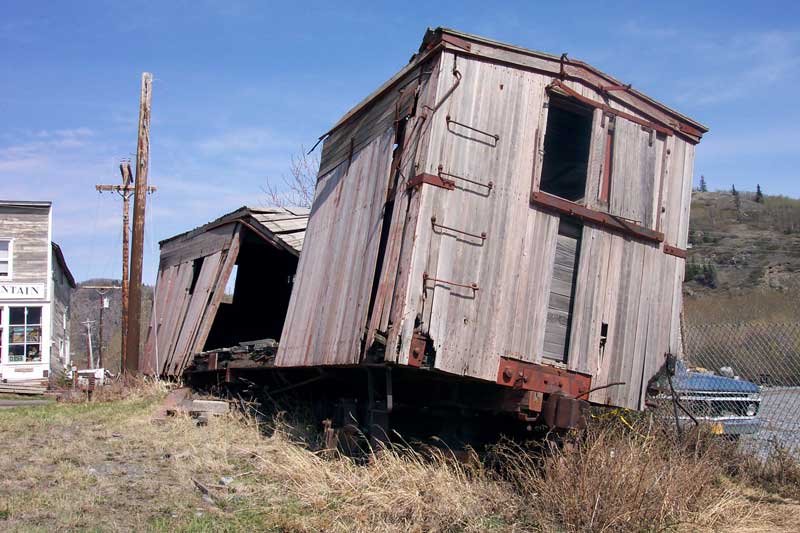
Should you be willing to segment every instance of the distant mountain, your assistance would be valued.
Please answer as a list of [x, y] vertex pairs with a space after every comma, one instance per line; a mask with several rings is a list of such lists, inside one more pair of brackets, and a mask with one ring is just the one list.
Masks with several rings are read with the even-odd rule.
[[684, 290], [685, 298], [685, 316], [691, 323], [758, 321], [787, 322], [800, 321], [800, 200], [779, 196], [764, 195], [760, 198], [754, 192], [693, 192], [691, 208], [689, 246]]
[[[80, 282], [71, 299], [70, 339], [74, 362], [80, 368], [88, 368], [88, 341], [86, 321], [92, 321], [91, 328], [95, 365], [99, 364], [98, 360], [100, 341], [99, 335], [101, 296], [98, 291], [86, 286], [120, 286], [122, 281], [115, 279], [98, 278]], [[105, 292], [104, 296], [109, 299], [109, 307], [103, 310], [103, 337], [102, 341], [104, 366], [114, 373], [119, 372], [121, 361], [121, 311], [122, 305], [120, 289], [113, 289]], [[141, 341], [142, 347], [146, 340], [152, 306], [153, 287], [144, 285], [143, 290], [141, 332]]]

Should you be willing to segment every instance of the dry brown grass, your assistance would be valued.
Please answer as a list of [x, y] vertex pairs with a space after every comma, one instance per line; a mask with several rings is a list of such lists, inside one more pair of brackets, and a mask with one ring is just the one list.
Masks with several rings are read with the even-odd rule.
[[720, 293], [709, 293], [699, 297], [685, 297], [684, 302], [684, 316], [687, 324], [706, 324], [750, 322], [762, 324], [792, 322], [796, 322], [800, 312], [800, 295], [796, 292], [782, 292], [761, 288], [740, 289], [735, 293], [728, 292]]
[[724, 482], [722, 449], [703, 432], [696, 432], [679, 440], [670, 430], [647, 419], [634, 422], [633, 430], [622, 424], [596, 423], [576, 442], [570, 442], [563, 446], [549, 442], [540, 454], [532, 454], [514, 445], [505, 445], [500, 451], [510, 479], [514, 480], [517, 490], [525, 499], [538, 502], [531, 512], [531, 521], [551, 530], [590, 531], [647, 531], [715, 529], [733, 523], [747, 521], [749, 513], [740, 507], [740, 493], [736, 487]]
[[505, 442], [486, 460], [456, 461], [446, 452], [425, 451], [424, 455], [402, 447], [380, 454], [362, 466], [344, 457], [327, 458], [294, 441], [294, 432], [279, 430], [268, 437], [253, 419], [238, 415], [212, 418], [207, 426], [199, 427], [189, 418], [177, 417], [157, 426], [149, 420], [163, 393], [156, 385], [117, 401], [39, 407], [0, 412], [5, 451], [0, 456], [0, 469], [15, 473], [0, 480], [0, 529], [9, 531], [95, 529], [99, 530], [242, 531], [579, 531], [735, 530], [748, 531], [791, 529], [800, 519], [798, 504], [741, 483], [720, 455], [720, 450], [701, 437], [676, 445], [643, 420], [632, 433], [614, 420], [592, 428], [586, 436], [564, 447], [552, 445], [534, 452]]

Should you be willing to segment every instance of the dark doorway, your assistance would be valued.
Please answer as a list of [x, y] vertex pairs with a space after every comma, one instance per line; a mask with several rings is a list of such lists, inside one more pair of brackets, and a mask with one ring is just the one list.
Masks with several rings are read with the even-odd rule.
[[287, 312], [298, 261], [295, 255], [268, 242], [249, 230], [245, 230], [237, 260], [234, 274], [232, 273], [233, 290], [231, 295], [228, 290], [220, 305], [204, 348], [206, 350], [234, 346], [242, 342], [268, 338], [279, 340]]
[[578, 202], [583, 200], [585, 194], [592, 124], [592, 110], [570, 99], [553, 94], [550, 98], [544, 146], [544, 153], [540, 187], [541, 191], [572, 201]]

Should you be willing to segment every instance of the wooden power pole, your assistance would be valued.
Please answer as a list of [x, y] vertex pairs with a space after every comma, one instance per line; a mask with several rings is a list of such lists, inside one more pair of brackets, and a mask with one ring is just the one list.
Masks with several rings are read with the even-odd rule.
[[89, 369], [94, 369], [93, 347], [92, 342], [91, 324], [95, 322], [88, 320], [82, 323], [86, 325], [87, 329], [88, 353], [88, 365]]
[[[96, 191], [101, 192], [117, 192], [123, 200], [122, 256], [122, 276], [121, 291], [122, 309], [121, 316], [122, 320], [121, 343], [121, 369], [126, 369], [126, 364], [128, 309], [129, 269], [129, 243], [130, 221], [129, 214], [130, 198], [134, 191], [133, 176], [129, 161], [124, 161], [119, 164], [122, 181], [121, 185], [96, 185]], [[154, 193], [158, 188], [154, 186], [147, 186], [147, 193]]]
[[[104, 323], [103, 321], [104, 309], [109, 307], [108, 299], [105, 295], [111, 290], [121, 289], [121, 286], [107, 285], [100, 286], [92, 285], [82, 285], [80, 289], [95, 289], [100, 298], [99, 303], [99, 329], [98, 352], [98, 366], [101, 368], [106, 368], [103, 349], [103, 343], [104, 339], [103, 328]], [[121, 368], [124, 368], [124, 357], [121, 363]], [[123, 321], [125, 317], [123, 312]]]
[[139, 373], [139, 360], [141, 328], [142, 286], [142, 280], [145, 214], [149, 157], [149, 143], [152, 88], [152, 74], [145, 72], [142, 76], [140, 101], [136, 165], [132, 242], [130, 275], [127, 344], [126, 349], [125, 372], [131, 375]]

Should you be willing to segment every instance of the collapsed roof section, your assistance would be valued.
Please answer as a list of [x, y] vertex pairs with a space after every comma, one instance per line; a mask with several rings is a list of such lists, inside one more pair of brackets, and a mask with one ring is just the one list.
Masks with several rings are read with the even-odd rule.
[[309, 212], [306, 208], [266, 208], [242, 207], [202, 226], [162, 241], [158, 275], [150, 326], [140, 368], [143, 373], [152, 375], [179, 376], [194, 353], [211, 348], [264, 337], [279, 338], [299, 256], [303, 244]]

